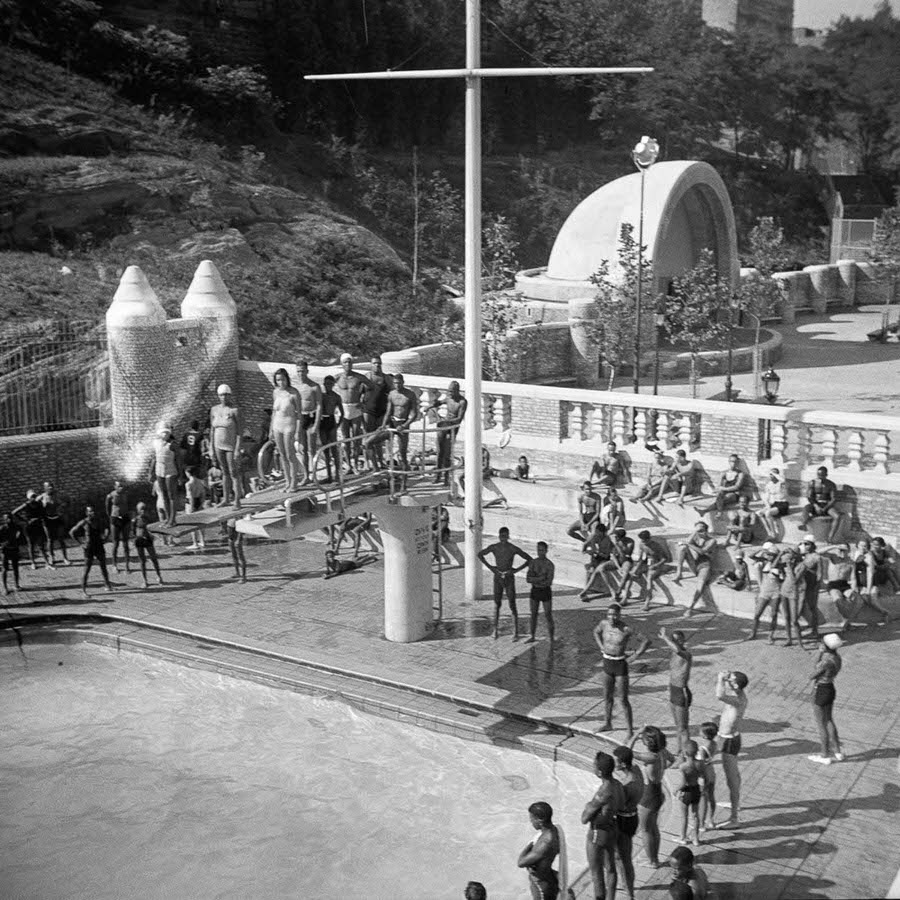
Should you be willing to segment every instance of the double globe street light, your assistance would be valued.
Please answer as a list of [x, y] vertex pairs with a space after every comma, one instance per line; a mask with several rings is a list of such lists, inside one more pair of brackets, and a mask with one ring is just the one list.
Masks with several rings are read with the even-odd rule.
[[640, 340], [643, 273], [643, 232], [645, 180], [647, 170], [655, 163], [659, 155], [659, 146], [656, 140], [644, 134], [635, 146], [632, 152], [632, 158], [640, 173], [640, 194], [638, 240], [637, 273], [634, 350], [633, 389], [634, 393], [639, 393], [640, 387]]

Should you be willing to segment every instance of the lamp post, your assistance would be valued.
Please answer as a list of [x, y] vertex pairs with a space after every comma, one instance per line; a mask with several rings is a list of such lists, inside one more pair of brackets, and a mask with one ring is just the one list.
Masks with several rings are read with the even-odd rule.
[[647, 170], [652, 166], [659, 156], [659, 146], [656, 140], [644, 134], [635, 146], [632, 152], [632, 158], [640, 173], [640, 197], [639, 214], [637, 280], [635, 322], [633, 388], [634, 393], [639, 393], [640, 385], [640, 373], [639, 369], [641, 312], [643, 272], [643, 231], [645, 178]]
[[732, 294], [729, 306], [728, 349], [727, 364], [727, 371], [725, 385], [726, 402], [732, 402], [734, 398], [733, 391], [733, 338], [735, 311], [738, 315], [738, 324], [741, 325], [740, 302], [738, 294]]
[[660, 336], [665, 323], [665, 313], [661, 311], [658, 298], [654, 322], [655, 326], [655, 347], [654, 364], [653, 387], [653, 395], [657, 395], [659, 382], [660, 370]]
[[[774, 405], [776, 401], [781, 379], [770, 365], [767, 370], [762, 374], [761, 379], [764, 389], [765, 397], [769, 404]], [[767, 418], [765, 432], [765, 450], [766, 458], [771, 458], [771, 430], [772, 424], [771, 419]]]
[[770, 365], [760, 378], [763, 384], [766, 399], [770, 404], [774, 404], [777, 398], [781, 378]]

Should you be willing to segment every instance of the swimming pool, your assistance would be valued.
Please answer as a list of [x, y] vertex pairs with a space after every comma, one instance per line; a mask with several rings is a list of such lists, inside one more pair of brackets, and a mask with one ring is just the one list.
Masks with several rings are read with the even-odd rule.
[[6, 900], [79, 900], [250, 898], [371, 898], [375, 900], [458, 900], [468, 879], [484, 881], [492, 900], [527, 895], [525, 875], [514, 866], [518, 853], [533, 836], [525, 809], [536, 799], [550, 801], [568, 836], [569, 853], [582, 861], [580, 811], [595, 787], [591, 774], [517, 751], [476, 743], [361, 713], [337, 701], [320, 699], [89, 644], [33, 645], [0, 651], [0, 673], [4, 686], [0, 730], [3, 812], [0, 818], [0, 859]]

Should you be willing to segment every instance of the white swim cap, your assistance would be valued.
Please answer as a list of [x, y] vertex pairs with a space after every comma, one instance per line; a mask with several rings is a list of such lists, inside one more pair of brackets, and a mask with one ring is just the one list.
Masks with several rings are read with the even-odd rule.
[[352, 361], [352, 354], [345, 352], [340, 355], [340, 362], [342, 363], [346, 361]]
[[232, 391], [229, 385], [224, 383], [219, 385], [216, 391], [218, 395], [224, 395], [226, 394], [231, 395]]
[[830, 633], [823, 636], [822, 641], [830, 650], [836, 650], [842, 646], [844, 642], [838, 634]]
[[773, 551], [777, 549], [774, 543], [770, 541], [766, 541], [762, 546], [762, 550], [767, 551]]

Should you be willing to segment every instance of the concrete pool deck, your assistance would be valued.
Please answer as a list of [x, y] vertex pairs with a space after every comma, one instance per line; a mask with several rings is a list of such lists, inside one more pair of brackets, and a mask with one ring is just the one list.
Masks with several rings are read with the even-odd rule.
[[[247, 542], [249, 582], [235, 582], [226, 547], [216, 541], [201, 555], [158, 543], [167, 584], [141, 592], [138, 574], [113, 576], [117, 591], [107, 595], [94, 584], [90, 601], [80, 597], [80, 566], [22, 571], [23, 592], [3, 598], [4, 623], [18, 627], [8, 643], [55, 623], [59, 638], [102, 640], [301, 690], [336, 695], [380, 714], [472, 738], [513, 745], [582, 765], [611, 741], [590, 736], [603, 710], [599, 657], [591, 632], [601, 615], [597, 602], [582, 605], [572, 589], [559, 590], [554, 601], [559, 645], [552, 651], [541, 622], [536, 645], [512, 641], [506, 609], [498, 642], [490, 638], [491, 601], [465, 604], [461, 569], [445, 570], [444, 617], [427, 641], [395, 645], [382, 639], [383, 574], [380, 562], [330, 581], [321, 580], [322, 545], [305, 542], [278, 544]], [[828, 898], [885, 896], [897, 872], [900, 837], [900, 789], [896, 762], [900, 749], [900, 713], [896, 701], [896, 644], [900, 623], [852, 630], [845, 645], [835, 715], [848, 760], [825, 768], [805, 758], [817, 750], [808, 686], [813, 653], [764, 642], [744, 643], [748, 623], [719, 615], [701, 615], [685, 623], [678, 608], [656, 607], [648, 614], [630, 607], [625, 614], [635, 628], [653, 637], [660, 625], [680, 625], [688, 634], [695, 654], [692, 722], [697, 723], [719, 712], [713, 695], [716, 670], [736, 667], [749, 673], [749, 706], [741, 765], [744, 782], [743, 829], [711, 833], [697, 855], [721, 898]], [[659, 641], [631, 668], [635, 724], [654, 723], [671, 732], [667, 690], [667, 657]], [[667, 897], [668, 870], [638, 869], [639, 896], [651, 900]], [[579, 838], [570, 835], [570, 869], [575, 874], [584, 867]], [[673, 847], [668, 803], [663, 813], [664, 853]], [[447, 897], [457, 896], [461, 886], [448, 886]], [[614, 724], [623, 724], [617, 704]], [[590, 896], [581, 881], [578, 896]]]

